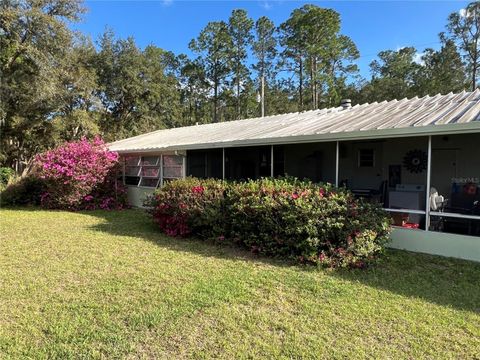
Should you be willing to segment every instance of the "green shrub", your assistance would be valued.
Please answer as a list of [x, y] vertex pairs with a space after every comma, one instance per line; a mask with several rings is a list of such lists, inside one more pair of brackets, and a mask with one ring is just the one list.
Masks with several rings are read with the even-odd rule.
[[225, 212], [223, 211], [224, 201], [225, 183], [221, 181], [211, 180], [201, 180], [193, 178], [188, 178], [183, 180], [178, 180], [169, 182], [164, 185], [161, 190], [157, 190], [153, 196], [146, 200], [145, 205], [155, 221], [165, 233], [171, 236], [186, 236], [190, 234], [194, 234], [199, 237], [210, 238], [222, 236], [225, 228], [224, 221], [224, 216]]
[[0, 194], [0, 199], [1, 205], [40, 205], [42, 194], [45, 192], [46, 184], [45, 180], [33, 175], [29, 175], [17, 179], [9, 184]]
[[228, 219], [227, 223], [230, 227], [228, 233], [234, 241], [239, 242], [253, 251], [268, 255], [293, 257], [303, 261], [328, 264], [334, 266], [361, 266], [382, 250], [389, 236], [389, 219], [383, 211], [376, 206], [356, 200], [351, 193], [343, 189], [336, 189], [328, 184], [315, 184], [294, 179], [264, 179], [236, 184], [228, 188], [227, 199]]
[[12, 169], [8, 167], [0, 167], [0, 188], [3, 187], [5, 187], [13, 178], [15, 174], [15, 171]]
[[390, 221], [386, 213], [376, 205], [365, 203], [354, 198], [352, 194], [346, 190], [333, 188], [330, 184], [315, 184], [294, 179], [264, 179], [239, 183], [229, 183], [213, 180], [190, 179], [173, 181], [156, 192], [149, 202], [150, 212], [163, 231], [170, 236], [184, 236], [191, 235], [221, 239], [225, 238], [254, 252], [272, 256], [292, 257], [302, 262], [309, 262], [341, 267], [352, 266], [361, 267], [375, 259], [382, 251], [389, 237]]

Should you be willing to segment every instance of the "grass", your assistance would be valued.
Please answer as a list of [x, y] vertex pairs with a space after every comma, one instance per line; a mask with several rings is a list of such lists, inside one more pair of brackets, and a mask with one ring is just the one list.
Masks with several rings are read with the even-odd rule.
[[334, 271], [294, 265], [283, 261], [260, 258], [230, 247], [207, 244], [200, 241], [171, 239], [162, 236], [141, 211], [75, 213], [22, 209], [0, 210], [0, 358], [250, 358], [472, 358], [480, 355], [480, 264], [398, 251], [389, 251], [381, 264], [368, 270]]

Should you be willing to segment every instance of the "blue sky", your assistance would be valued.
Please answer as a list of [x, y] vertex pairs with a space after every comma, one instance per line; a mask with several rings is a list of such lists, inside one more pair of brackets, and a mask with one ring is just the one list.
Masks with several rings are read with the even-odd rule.
[[161, 1], [85, 1], [88, 13], [84, 15], [83, 21], [73, 27], [90, 36], [95, 40], [108, 26], [120, 37], [133, 36], [140, 47], [152, 44], [172, 52], [190, 54], [188, 44], [209, 21], [227, 20], [232, 10], [236, 8], [244, 8], [254, 20], [264, 15], [269, 17], [277, 25], [287, 19], [292, 10], [306, 3], [313, 3], [323, 7], [333, 8], [340, 13], [342, 21], [342, 33], [351, 37], [359, 49], [361, 57], [358, 62], [363, 77], [369, 77], [369, 69], [368, 65], [379, 51], [413, 45], [420, 51], [427, 47], [438, 48], [438, 33], [445, 30], [446, 19], [451, 12], [459, 10], [467, 5], [467, 1], [311, 1], [308, 2], [275, 0], [271, 1], [193, 1], [163, 0]]

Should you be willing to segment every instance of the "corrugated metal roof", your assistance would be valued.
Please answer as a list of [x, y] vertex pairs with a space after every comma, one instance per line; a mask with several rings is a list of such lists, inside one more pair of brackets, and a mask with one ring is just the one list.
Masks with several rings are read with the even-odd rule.
[[420, 135], [463, 132], [480, 132], [480, 90], [472, 92], [464, 92], [457, 94], [438, 95], [363, 104], [344, 109], [340, 107], [292, 113], [233, 121], [160, 130], [111, 143], [109, 147], [112, 151], [125, 152], [147, 152], [152, 151], [196, 149], [281, 143], [373, 138], [379, 137]]

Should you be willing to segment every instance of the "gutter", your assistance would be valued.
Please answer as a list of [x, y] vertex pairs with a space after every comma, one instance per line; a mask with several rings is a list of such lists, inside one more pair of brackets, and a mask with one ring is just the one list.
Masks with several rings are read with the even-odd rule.
[[268, 145], [281, 145], [307, 143], [322, 142], [347, 141], [378, 140], [378, 139], [423, 136], [429, 136], [450, 135], [472, 133], [480, 133], [480, 122], [475, 121], [468, 123], [439, 125], [432, 129], [432, 126], [416, 127], [381, 129], [347, 132], [334, 132], [322, 134], [303, 135], [237, 140], [218, 142], [193, 144], [177, 145], [162, 147], [151, 147], [127, 149], [115, 149], [114, 143], [106, 145], [112, 150], [121, 154], [134, 153], [148, 153], [172, 151], [199, 150]]

